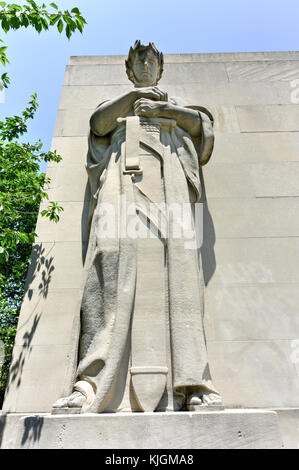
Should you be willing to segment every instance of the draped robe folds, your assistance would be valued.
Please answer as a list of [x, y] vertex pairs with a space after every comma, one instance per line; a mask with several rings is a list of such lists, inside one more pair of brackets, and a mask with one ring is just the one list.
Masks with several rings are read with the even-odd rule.
[[[86, 278], [81, 310], [81, 329], [77, 380], [85, 380], [91, 384], [95, 393], [95, 400], [81, 411], [100, 412], [108, 409], [126, 348], [133, 316], [137, 270], [137, 239], [120, 235], [117, 225], [112, 237], [103, 236], [103, 207], [114, 207], [118, 221], [122, 220], [124, 208], [120, 202], [120, 196], [124, 197], [127, 205], [134, 204], [138, 207], [138, 201], [146, 201], [147, 195], [142, 193], [129, 175], [123, 173], [125, 154], [125, 123], [105, 137], [98, 137], [91, 130], [89, 138], [89, 149], [87, 159], [87, 169], [92, 197], [90, 207], [90, 236], [85, 265]], [[203, 323], [203, 281], [198, 250], [185, 248], [186, 239], [173, 237], [170, 228], [166, 242], [167, 250], [168, 294], [173, 393], [183, 398], [188, 390], [199, 389], [215, 392], [210, 379]], [[189, 106], [197, 111], [201, 126], [200, 135], [192, 138], [172, 120], [158, 118], [152, 119], [142, 118], [142, 122], [158, 124], [160, 133], [146, 132], [140, 125], [140, 144], [160, 158], [166, 204], [192, 204], [200, 200], [201, 194], [199, 168], [209, 161], [213, 148], [212, 115], [203, 107]]]

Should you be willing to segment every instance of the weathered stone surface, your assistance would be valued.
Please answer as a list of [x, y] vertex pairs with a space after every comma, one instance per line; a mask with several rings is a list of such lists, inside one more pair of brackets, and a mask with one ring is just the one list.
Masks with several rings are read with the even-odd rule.
[[226, 64], [226, 70], [230, 81], [251, 81], [249, 82], [264, 81], [270, 82], [277, 81], [286, 81], [290, 91], [289, 81], [299, 78], [298, 77], [299, 61], [289, 61], [263, 61], [252, 63], [254, 62], [235, 62]]
[[293, 342], [288, 340], [262, 340], [256, 339], [252, 341], [241, 340], [237, 341], [210, 341], [208, 347], [211, 369], [216, 387], [221, 388], [224, 406], [235, 407], [245, 406], [262, 408], [287, 407], [297, 407], [299, 390], [298, 371], [298, 363], [297, 370], [293, 360], [294, 354]]
[[89, 121], [91, 116], [94, 109], [82, 109], [78, 112], [74, 113], [73, 110], [62, 110], [58, 110], [54, 132], [54, 137], [65, 137], [63, 136], [72, 137], [81, 137], [83, 136], [87, 139], [89, 127]]
[[298, 184], [299, 172], [299, 166], [298, 162], [290, 162], [278, 163], [274, 162], [252, 163], [233, 164], [222, 162], [216, 165], [210, 165], [204, 168], [203, 171], [207, 198], [226, 198], [230, 197], [239, 198], [243, 198], [254, 197], [258, 198], [267, 197], [299, 197], [299, 188]]
[[204, 245], [204, 270], [211, 271], [210, 285], [215, 284], [223, 285], [232, 284], [240, 285], [245, 284], [268, 283], [299, 283], [299, 276], [297, 259], [299, 247], [299, 237], [291, 237], [289, 238], [255, 238], [233, 239], [222, 239], [216, 240], [214, 247], [207, 242]]
[[299, 196], [298, 180], [299, 176], [299, 166], [298, 162], [287, 162], [281, 164], [277, 163], [271, 165], [263, 163], [258, 164], [254, 169], [254, 177], [255, 193], [256, 197], [271, 197], [282, 196], [286, 197]]
[[51, 179], [49, 195], [54, 199], [63, 202], [82, 202], [84, 199], [84, 195], [87, 183], [87, 177], [85, 168], [78, 165], [73, 165], [71, 171], [69, 167], [65, 167], [61, 166], [59, 170], [52, 168], [48, 169], [47, 174]]
[[[211, 106], [229, 106], [233, 103], [236, 105], [260, 105], [283, 104], [290, 104], [291, 95], [290, 94], [292, 90], [288, 82], [274, 82], [270, 88], [268, 83], [262, 83], [257, 87], [255, 82], [221, 82], [215, 86], [213, 83], [202, 83], [199, 76], [199, 83], [165, 84], [164, 87], [167, 91], [170, 97], [186, 96], [186, 103], [191, 104], [199, 100], [202, 105], [209, 108]], [[130, 90], [130, 85], [124, 84], [119, 85], [110, 84], [108, 85], [67, 85], [63, 86], [59, 107], [62, 109], [78, 109], [95, 107], [95, 103], [99, 104], [117, 94], [120, 94]]]
[[0, 449], [11, 449], [15, 448], [16, 442], [16, 436], [18, 425], [19, 420], [27, 414], [17, 414], [11, 413], [7, 414], [0, 411]]
[[34, 417], [24, 417], [19, 422], [16, 448], [31, 449], [120, 449], [134, 448], [143, 449], [219, 449], [276, 449], [282, 446], [278, 428], [278, 421], [276, 413], [270, 411], [248, 410], [243, 410], [230, 410], [193, 413], [126, 413], [121, 415], [117, 414], [58, 416], [41, 415]]
[[293, 132], [289, 133], [281, 132], [269, 133], [265, 132], [234, 134], [229, 133], [215, 132], [215, 145], [213, 154], [213, 158], [210, 162], [209, 167], [219, 163], [232, 164], [265, 163], [270, 163], [299, 162], [299, 132]]
[[[208, 210], [213, 221], [213, 229], [217, 235], [217, 239], [226, 238], [280, 237], [299, 237], [299, 220], [297, 216], [299, 211], [299, 197], [269, 197], [235, 198], [209, 198], [205, 211]], [[204, 229], [205, 237], [209, 237], [212, 228], [207, 225]]]
[[283, 437], [283, 444], [284, 448], [289, 449], [299, 449], [299, 408], [278, 408], [274, 410], [277, 413], [278, 417], [280, 432]]
[[[57, 114], [54, 136], [57, 137], [69, 136], [75, 137], [86, 136], [87, 138], [89, 127], [89, 121], [91, 116], [94, 111], [94, 107], [88, 109], [83, 108], [78, 112], [74, 113], [73, 109], [60, 109]], [[210, 108], [215, 120], [214, 130], [216, 131], [232, 133], [239, 133], [240, 129], [235, 107], [233, 106], [218, 106], [220, 107], [210, 106]]]
[[235, 106], [229, 105], [231, 106], [210, 106], [209, 108], [214, 118], [214, 127], [215, 131], [218, 131], [228, 133], [239, 133], [240, 131], [238, 119]]
[[[63, 158], [59, 165], [59, 169], [61, 167], [69, 166], [71, 167], [77, 165], [81, 167], [85, 164], [88, 145], [88, 141], [87, 137], [83, 136], [69, 138], [67, 137], [54, 137], [52, 140], [51, 150], [53, 151], [56, 150]], [[54, 168], [58, 167], [56, 163], [51, 162], [48, 166], [48, 169], [52, 167]]]
[[[64, 208], [60, 215], [59, 225], [54, 223], [49, 224], [49, 221], [45, 218], [39, 218], [37, 223], [36, 230], [35, 229], [39, 239], [49, 243], [55, 240], [58, 242], [66, 241], [73, 242], [81, 242], [82, 240], [87, 241], [88, 237], [88, 231], [81, 228], [81, 221], [83, 213], [83, 202], [56, 201]], [[43, 203], [40, 208], [40, 212], [48, 205]]]
[[[209, 53], [165, 54], [164, 57], [165, 63], [190, 62], [245, 62], [254, 61], [252, 62], [261, 61], [288, 61], [292, 60], [299, 61], [299, 53], [296, 51], [283, 51], [281, 52], [250, 52], [218, 53]], [[103, 55], [99, 56], [71, 56], [70, 61], [70, 65], [105, 64], [123, 64], [127, 56], [121, 55], [112, 55], [108, 56]]]
[[206, 293], [205, 302], [205, 312], [208, 319], [208, 327], [207, 336], [209, 341], [242, 341], [297, 340], [299, 323], [298, 315], [299, 285], [295, 283], [278, 285], [274, 283], [252, 285], [243, 285], [209, 286]]
[[[13, 413], [5, 414], [0, 412], [0, 448], [5, 449], [15, 449], [17, 436], [21, 439], [21, 445], [29, 446], [33, 444], [37, 446], [40, 438], [39, 428], [42, 432], [42, 427], [37, 424], [33, 427], [27, 427], [27, 432], [23, 432], [21, 437], [21, 433], [24, 429], [24, 420], [21, 419], [25, 417], [31, 418], [31, 424], [32, 422], [32, 415], [28, 414]], [[298, 425], [299, 417], [299, 408], [276, 408], [272, 410], [277, 414], [280, 433], [283, 437], [283, 448], [288, 449], [298, 449], [299, 435], [299, 429]], [[50, 415], [44, 414], [39, 414], [39, 420], [37, 419], [37, 423], [42, 422], [42, 418], [46, 418]], [[269, 431], [269, 427], [267, 426], [266, 435]], [[60, 447], [62, 444], [62, 440], [60, 440]], [[60, 429], [64, 430], [65, 428], [61, 427]], [[20, 426], [21, 426], [21, 430], [19, 431]]]
[[[215, 131], [231, 133], [248, 132], [278, 132], [282, 131], [287, 132], [299, 131], [299, 105], [287, 105], [243, 106], [210, 106], [210, 108], [215, 120]], [[82, 108], [79, 113], [74, 113], [72, 109], [61, 109], [58, 111], [54, 134], [55, 137], [64, 136], [87, 136], [89, 124], [89, 120], [95, 108]]]
[[69, 345], [73, 339], [71, 326], [73, 325], [74, 312], [80, 308], [81, 292], [79, 289], [50, 289], [46, 298], [40, 295], [38, 291], [33, 291], [30, 296], [25, 294], [18, 326], [18, 330], [15, 341], [15, 345], [26, 347], [30, 341], [30, 346], [41, 345]]
[[291, 104], [287, 105], [248, 106], [236, 106], [236, 112], [237, 114], [241, 132], [278, 132], [280, 131], [291, 132], [299, 130], [299, 105], [295, 104]]
[[89, 85], [63, 86], [59, 105], [59, 109], [68, 109], [79, 110], [83, 108], [95, 109], [98, 105], [116, 95], [130, 91], [132, 88], [130, 84], [126, 83], [121, 85], [115, 84], [92, 86]]
[[[225, 65], [220, 63], [203, 64], [199, 63], [183, 63], [165, 64], [163, 76], [160, 82], [161, 87], [167, 84], [194, 83], [200, 82], [204, 84], [219, 83], [224, 83], [228, 81]], [[120, 65], [107, 64], [95, 65], [86, 65], [85, 67], [75, 66], [67, 66], [64, 85], [105, 85], [118, 84], [116, 85], [128, 84], [128, 79], [127, 77], [123, 63]]]
[[[5, 407], [5, 412], [14, 412], [15, 410], [25, 412], [50, 412], [51, 408], [51, 403], [56, 400], [57, 395], [62, 395], [67, 388], [66, 381], [69, 365], [69, 357], [72, 350], [70, 345], [63, 344], [57, 345], [50, 344], [44, 345], [30, 345], [30, 336], [24, 339], [24, 346], [15, 345], [14, 350], [10, 378], [6, 392]], [[42, 388], [42, 393], [37, 392]], [[55, 376], [55, 380], [50, 379]]]
[[32, 255], [27, 277], [26, 288], [39, 291], [40, 295], [47, 296], [49, 289], [72, 288], [80, 288], [83, 274], [82, 270], [83, 266], [82, 255], [82, 244], [79, 242], [62, 241], [64, 242], [46, 242], [33, 245]]

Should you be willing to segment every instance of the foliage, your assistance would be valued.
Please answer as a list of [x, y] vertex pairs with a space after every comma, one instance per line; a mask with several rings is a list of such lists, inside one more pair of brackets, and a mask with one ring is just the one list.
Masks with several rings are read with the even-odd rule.
[[[0, 124], [0, 341], [4, 342], [5, 362], [0, 367], [0, 408], [3, 400], [19, 313], [24, 293], [25, 280], [32, 244], [36, 238], [35, 227], [40, 205], [42, 201], [48, 200], [47, 191], [51, 180], [43, 173], [39, 173], [40, 163], [45, 162], [59, 162], [62, 158], [55, 152], [41, 153], [42, 145], [41, 141], [32, 144], [21, 142], [19, 138], [27, 132], [28, 120], [33, 119], [38, 106], [36, 94], [33, 94], [26, 108], [20, 116], [6, 117]], [[0, 2], [0, 17], [2, 29], [6, 32], [10, 29], [32, 26], [39, 33], [57, 24], [58, 32], [62, 32], [64, 24], [66, 24], [65, 32], [68, 39], [77, 28], [81, 33], [86, 22], [77, 8], [67, 11], [61, 12], [55, 3], [50, 4], [56, 13], [47, 13], [45, 4], [38, 6], [33, 0], [27, 0], [27, 4], [22, 6]], [[41, 211], [41, 215], [55, 222], [59, 222], [59, 214], [63, 209], [57, 202], [49, 201], [48, 206]], [[6, 47], [0, 47], [0, 61], [5, 66], [8, 62], [6, 54]], [[9, 83], [8, 75], [3, 73], [2, 78], [3, 86], [7, 87]]]
[[[50, 3], [50, 5], [54, 11], [49, 13], [47, 10], [47, 6], [43, 3], [40, 7], [34, 0], [26, 0], [27, 4], [22, 6], [15, 4], [8, 4], [5, 2], [0, 2], [1, 9], [0, 14], [1, 27], [6, 34], [10, 30], [15, 30], [24, 27], [32, 26], [38, 33], [44, 30], [49, 30], [50, 27], [56, 25], [59, 33], [62, 33], [65, 25], [65, 32], [68, 39], [71, 37], [72, 33], [78, 30], [82, 33], [86, 22], [79, 9], [75, 7], [70, 12], [67, 10], [61, 12], [55, 3]], [[5, 66], [9, 61], [6, 55], [7, 46], [0, 46], [0, 62]], [[1, 77], [4, 88], [7, 87], [10, 82], [9, 76], [5, 72]], [[4, 43], [1, 39], [0, 42]]]

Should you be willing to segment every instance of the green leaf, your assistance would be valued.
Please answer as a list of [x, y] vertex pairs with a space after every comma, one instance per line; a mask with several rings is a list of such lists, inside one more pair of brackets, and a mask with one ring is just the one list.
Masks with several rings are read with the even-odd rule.
[[22, 14], [20, 18], [20, 19], [22, 26], [24, 26], [26, 29], [29, 25], [29, 20], [26, 14]]
[[64, 24], [63, 26], [63, 21], [60, 19], [57, 25], [57, 28], [59, 32], [60, 34], [63, 30]]
[[6, 3], [4, 2], [0, 2], [0, 5], [3, 9], [6, 5]]
[[72, 33], [71, 28], [69, 24], [67, 24], [66, 27], [66, 35], [69, 40], [70, 38]]
[[81, 20], [80, 21], [84, 24], [87, 24], [86, 20], [81, 16], [77, 18]]
[[35, 10], [36, 11], [38, 11], [38, 7], [35, 1], [33, 0], [26, 0], [28, 4], [29, 3]]
[[39, 33], [42, 31], [43, 27], [42, 23], [42, 19], [40, 18], [38, 18], [35, 23], [34, 26], [35, 30]]
[[11, 4], [7, 6], [8, 10], [21, 11], [22, 11], [22, 7], [16, 4]]
[[7, 73], [3, 73], [5, 74], [2, 74], [1, 79], [2, 83], [5, 88], [8, 88], [9, 83], [10, 85], [10, 80]]
[[68, 15], [63, 15], [63, 17], [64, 21], [68, 24], [71, 24], [72, 20]]
[[58, 10], [58, 6], [54, 3], [50, 3], [50, 7], [51, 5], [54, 9]]
[[76, 7], [72, 9], [71, 12], [76, 14], [79, 15], [81, 14], [78, 8]]
[[81, 34], [83, 33], [83, 26], [76, 18], [76, 23], [77, 27]]
[[10, 25], [8, 19], [5, 17], [4, 16], [1, 22], [2, 30], [3, 28], [4, 32], [8, 32], [10, 28]]
[[49, 28], [49, 26], [47, 20], [45, 18], [41, 17], [41, 22], [44, 29], [44, 30], [48, 30]]
[[0, 60], [1, 62], [4, 66], [9, 63], [9, 62], [5, 53], [1, 53], [3, 54], [0, 54]]
[[50, 16], [50, 25], [52, 25], [56, 24], [56, 22], [60, 19], [60, 15], [54, 15], [56, 14]]
[[9, 19], [9, 23], [11, 28], [15, 29], [19, 29], [20, 25], [20, 22], [19, 17], [12, 15], [11, 15]]

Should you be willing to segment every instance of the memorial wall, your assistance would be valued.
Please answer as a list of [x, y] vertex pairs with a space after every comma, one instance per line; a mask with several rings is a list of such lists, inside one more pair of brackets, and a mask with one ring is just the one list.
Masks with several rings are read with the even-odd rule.
[[[158, 86], [171, 97], [179, 97], [188, 105], [197, 105], [207, 108], [214, 117], [215, 146], [211, 159], [200, 171], [203, 208], [203, 241], [201, 252], [204, 286], [204, 318], [209, 364], [214, 385], [220, 394], [225, 408], [289, 409], [281, 413], [281, 425], [285, 432], [298, 433], [299, 383], [299, 271], [298, 266], [299, 244], [299, 95], [296, 89], [299, 72], [299, 52], [258, 53], [186, 54], [164, 55], [164, 72]], [[3, 411], [11, 413], [49, 413], [55, 400], [71, 392], [77, 365], [77, 348], [80, 320], [80, 308], [85, 278], [83, 267], [89, 235], [87, 227], [90, 193], [85, 165], [88, 146], [89, 119], [98, 105], [130, 90], [132, 86], [126, 77], [125, 56], [72, 56], [66, 69], [58, 111], [52, 146], [64, 159], [58, 164], [49, 164], [47, 174], [51, 179], [49, 198], [57, 201], [65, 208], [57, 225], [39, 216], [36, 229], [38, 237], [33, 248], [25, 295], [20, 317], [9, 381]]]

